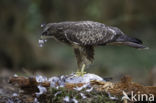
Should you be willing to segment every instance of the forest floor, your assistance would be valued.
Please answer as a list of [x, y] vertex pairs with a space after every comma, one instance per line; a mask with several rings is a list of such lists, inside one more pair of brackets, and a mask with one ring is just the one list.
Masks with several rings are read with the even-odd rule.
[[[49, 78], [40, 75], [36, 76], [19, 76], [15, 75], [11, 72], [7, 71], [1, 71], [2, 75], [0, 77], [0, 103], [129, 103], [138, 101], [151, 103], [155, 101], [156, 93], [156, 87], [154, 86], [145, 86], [138, 83], [133, 82], [131, 78], [132, 77], [126, 76], [122, 77], [120, 81], [109, 81], [101, 80], [101, 78], [99, 77], [95, 77], [98, 76], [93, 74], [93, 77], [97, 78], [94, 80], [84, 81], [85, 82], [84, 84], [82, 78], [77, 77], [73, 77], [73, 74], [68, 76], [53, 77]], [[142, 100], [141, 95], [142, 97], [142, 95], [145, 95]], [[134, 94], [135, 94], [134, 98], [132, 98]], [[91, 77], [86, 77], [89, 78], [93, 78]]]

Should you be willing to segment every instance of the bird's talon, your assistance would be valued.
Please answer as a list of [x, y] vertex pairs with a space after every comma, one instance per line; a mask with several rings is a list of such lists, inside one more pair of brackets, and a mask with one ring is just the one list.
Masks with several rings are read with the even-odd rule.
[[82, 76], [87, 73], [85, 72], [81, 72], [77, 71], [75, 74], [78, 76]]
[[82, 76], [87, 73], [84, 71], [85, 67], [85, 64], [83, 64], [81, 70], [79, 72], [79, 69], [76, 73], [77, 76]]

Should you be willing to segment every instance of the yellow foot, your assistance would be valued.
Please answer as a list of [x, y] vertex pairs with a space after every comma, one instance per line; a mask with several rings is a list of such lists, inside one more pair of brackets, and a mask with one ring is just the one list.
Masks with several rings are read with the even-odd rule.
[[77, 71], [76, 74], [78, 76], [82, 76], [87, 73], [85, 72]]
[[85, 64], [83, 64], [81, 70], [79, 72], [79, 69], [76, 73], [77, 76], [82, 76], [87, 73], [84, 71], [85, 67]]

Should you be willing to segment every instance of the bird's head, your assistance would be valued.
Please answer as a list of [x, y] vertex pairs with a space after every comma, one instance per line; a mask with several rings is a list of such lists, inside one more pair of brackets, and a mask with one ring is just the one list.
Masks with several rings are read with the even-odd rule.
[[43, 28], [43, 30], [41, 34], [41, 39], [45, 39], [52, 38], [54, 37], [55, 30], [56, 32], [55, 28], [54, 28], [52, 23], [48, 23], [50, 24], [41, 24], [41, 28]]

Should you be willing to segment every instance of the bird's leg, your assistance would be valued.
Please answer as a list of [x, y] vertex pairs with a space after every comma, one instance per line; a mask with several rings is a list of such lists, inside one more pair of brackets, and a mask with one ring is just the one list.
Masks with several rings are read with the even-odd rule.
[[84, 70], [86, 66], [87, 65], [83, 64], [81, 69], [81, 73], [85, 73], [84, 74], [87, 72], [84, 72]]
[[86, 66], [87, 65], [83, 64], [81, 70], [80, 68], [80, 72], [79, 69], [76, 73], [77, 76], [82, 76], [87, 73], [84, 71]]

